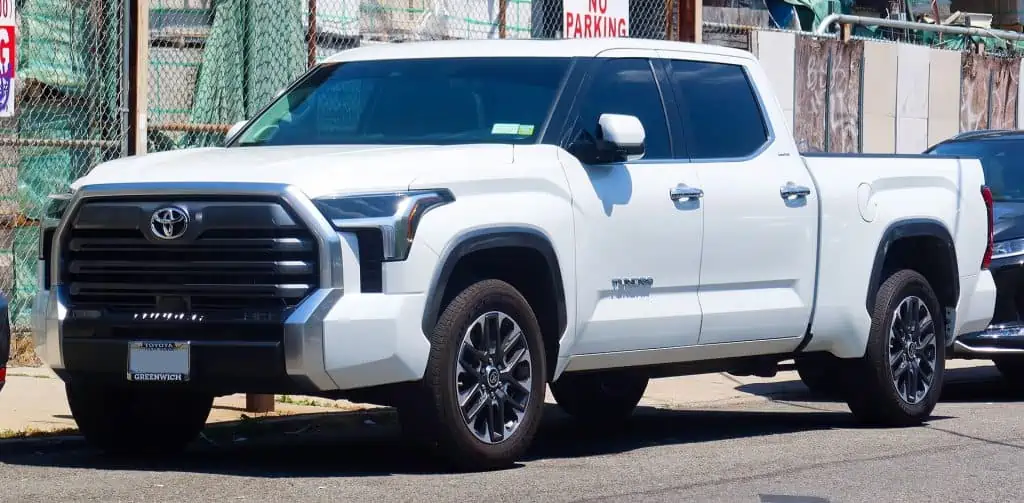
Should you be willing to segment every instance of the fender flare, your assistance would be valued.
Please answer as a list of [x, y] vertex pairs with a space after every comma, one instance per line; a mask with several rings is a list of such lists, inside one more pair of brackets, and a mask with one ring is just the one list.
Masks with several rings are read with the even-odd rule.
[[461, 234], [451, 241], [443, 253], [428, 289], [422, 323], [423, 334], [430, 334], [440, 317], [441, 303], [453, 271], [462, 258], [474, 252], [496, 248], [527, 248], [539, 252], [544, 258], [552, 275], [550, 279], [555, 289], [554, 294], [557, 300], [557, 316], [558, 334], [552, 334], [559, 338], [567, 325], [566, 303], [562, 273], [556, 253], [550, 240], [542, 231], [524, 226], [500, 226], [474, 230]]
[[872, 313], [875, 297], [882, 281], [881, 275], [885, 260], [889, 251], [894, 243], [901, 239], [916, 237], [934, 237], [945, 243], [943, 248], [948, 254], [948, 258], [953, 267], [954, 283], [953, 281], [954, 298], [959, 298], [959, 275], [955, 244], [952, 235], [943, 223], [937, 220], [922, 218], [911, 218], [892, 222], [883, 233], [878, 245], [871, 270], [865, 302], [865, 307], [869, 315]]

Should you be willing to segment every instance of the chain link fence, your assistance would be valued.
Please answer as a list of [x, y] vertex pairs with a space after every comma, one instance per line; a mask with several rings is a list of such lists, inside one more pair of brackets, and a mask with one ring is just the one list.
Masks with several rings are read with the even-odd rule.
[[96, 164], [124, 155], [127, 139], [124, 35], [125, 15], [121, 0], [24, 0], [17, 3], [17, 76], [13, 83], [0, 82], [0, 100], [14, 98], [14, 117], [0, 119], [0, 282], [0, 288], [10, 299], [11, 321], [17, 328], [27, 327], [32, 298], [37, 288], [38, 223], [48, 194], [64, 191], [70, 183]]
[[[619, 36], [659, 39], [677, 39], [678, 0], [149, 0], [148, 151], [219, 145], [231, 124], [254, 115], [279, 91], [311, 66], [344, 49], [372, 44], [451, 39], [508, 39]], [[37, 223], [47, 194], [61, 191], [95, 164], [127, 154], [127, 35], [133, 35], [126, 23], [126, 0], [19, 0], [18, 5], [18, 76], [13, 85], [16, 116], [0, 120], [0, 288], [11, 300], [12, 323], [24, 328], [36, 285]], [[848, 12], [847, 0], [703, 0], [704, 42], [750, 50], [751, 32], [758, 30], [792, 30], [804, 36], [831, 12]], [[967, 47], [972, 40], [954, 37], [932, 38], [903, 31], [866, 28], [854, 31], [855, 38], [909, 42], [955, 49]], [[6, 91], [0, 81], [0, 100]]]
[[230, 125], [253, 115], [279, 91], [312, 65], [344, 49], [372, 44], [451, 39], [512, 39], [626, 35], [633, 37], [665, 39], [674, 19], [673, 0], [569, 0], [570, 11], [563, 10], [563, 0], [152, 0], [148, 139], [150, 151], [219, 144]]

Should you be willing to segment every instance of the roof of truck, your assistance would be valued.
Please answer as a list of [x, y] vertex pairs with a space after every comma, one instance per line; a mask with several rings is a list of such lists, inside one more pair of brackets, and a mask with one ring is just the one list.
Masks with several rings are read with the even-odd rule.
[[407, 59], [461, 57], [595, 57], [606, 51], [616, 49], [636, 49], [686, 52], [749, 59], [755, 59], [750, 52], [731, 48], [709, 45], [651, 39], [623, 38], [591, 38], [587, 39], [536, 39], [514, 40], [505, 39], [424, 41], [372, 44], [342, 51], [328, 58], [325, 62], [389, 59]]

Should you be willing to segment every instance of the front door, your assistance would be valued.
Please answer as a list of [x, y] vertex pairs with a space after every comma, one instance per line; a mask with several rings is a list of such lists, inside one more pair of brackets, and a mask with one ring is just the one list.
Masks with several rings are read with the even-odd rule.
[[697, 291], [701, 260], [703, 201], [698, 197], [701, 181], [694, 166], [673, 160], [673, 147], [662, 97], [650, 59], [639, 56], [598, 60], [571, 116], [578, 119], [567, 137], [596, 133], [597, 120], [603, 112], [638, 116], [647, 134], [644, 156], [621, 163], [586, 166], [567, 153], [563, 161], [573, 198], [576, 240], [578, 333], [571, 354], [586, 354], [695, 345], [700, 334], [701, 312]]

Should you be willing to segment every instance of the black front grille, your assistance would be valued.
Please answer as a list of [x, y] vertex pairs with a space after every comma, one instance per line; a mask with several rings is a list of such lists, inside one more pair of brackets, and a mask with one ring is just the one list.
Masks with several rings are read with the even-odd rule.
[[[71, 228], [62, 239], [62, 270], [73, 308], [146, 310], [175, 312], [232, 309], [284, 309], [296, 305], [318, 285], [319, 275], [317, 242], [311, 232], [280, 203], [273, 201], [168, 201], [94, 200], [83, 205], [73, 218]], [[171, 205], [187, 212], [190, 218], [187, 232], [178, 239], [162, 240], [155, 236], [151, 224], [153, 212]]]

